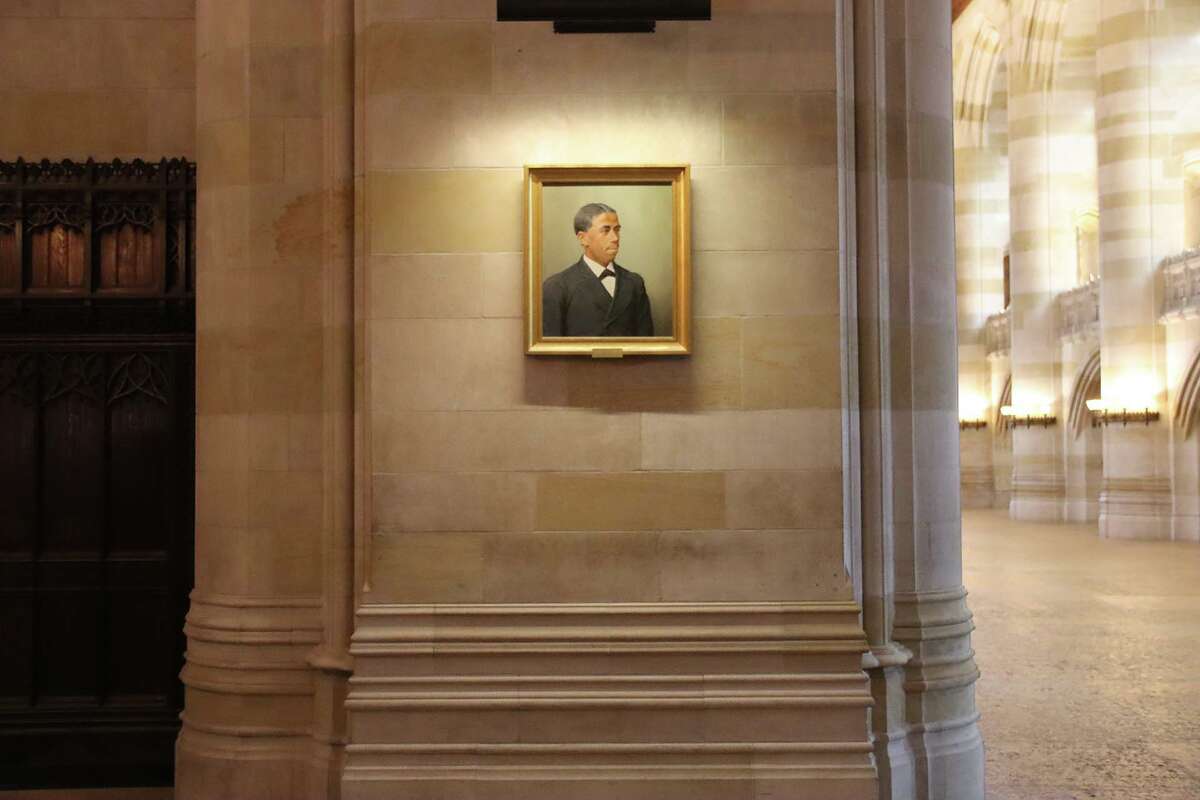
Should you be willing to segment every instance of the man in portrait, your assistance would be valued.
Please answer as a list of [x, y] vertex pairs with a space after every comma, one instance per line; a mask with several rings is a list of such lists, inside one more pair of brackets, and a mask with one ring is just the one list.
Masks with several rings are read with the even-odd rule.
[[621, 227], [617, 211], [604, 203], [588, 203], [580, 208], [574, 219], [574, 230], [582, 252], [578, 262], [544, 280], [542, 291], [542, 313], [543, 337], [647, 337], [655, 335], [649, 298], [642, 277], [616, 263]]

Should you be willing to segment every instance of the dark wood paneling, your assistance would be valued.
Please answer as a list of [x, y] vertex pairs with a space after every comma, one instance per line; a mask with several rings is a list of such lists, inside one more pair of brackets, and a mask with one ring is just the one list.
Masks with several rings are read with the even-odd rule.
[[48, 353], [43, 356], [42, 428], [41, 552], [52, 555], [98, 556], [103, 550], [105, 505], [105, 460], [104, 355], [100, 353]]
[[[11, 481], [13, 503], [2, 506], [6, 522], [0, 548], [0, 624], [7, 654], [0, 662], [0, 788], [86, 784], [103, 773], [132, 786], [152, 775], [170, 776], [170, 742], [177, 731], [183, 691], [178, 679], [184, 644], [182, 629], [192, 572], [194, 361], [190, 336], [95, 338], [86, 346], [82, 337], [15, 340], [0, 338], [0, 412], [0, 478]], [[58, 769], [49, 769], [46, 747], [56, 754]], [[161, 760], [148, 764], [146, 747]]]
[[110, 442], [108, 480], [109, 484], [111, 551], [124, 553], [162, 549], [169, 522], [169, 507], [172, 502], [171, 465], [174, 435], [172, 409], [174, 400], [167, 359], [160, 353], [132, 353], [115, 356], [110, 370], [108, 397]]
[[170, 783], [182, 700], [183, 622], [192, 579], [194, 454], [194, 300], [192, 296], [194, 165], [166, 161], [155, 164], [0, 163], [0, 492], [0, 628], [6, 653], [0, 660], [0, 789], [92, 785], [148, 785]]
[[14, 293], [20, 289], [20, 261], [15, 230], [5, 227], [0, 221], [0, 293]]
[[6, 555], [32, 555], [37, 521], [38, 425], [38, 359], [31, 353], [0, 353], [0, 435], [0, 486], [4, 487], [4, 502], [0, 503], [0, 559]]
[[154, 245], [152, 232], [126, 223], [118, 227], [110, 228], [101, 232], [99, 253], [101, 277], [100, 289], [128, 288], [139, 289], [154, 288], [156, 280], [153, 255]]
[[83, 289], [85, 272], [83, 236], [82, 231], [60, 224], [31, 231], [30, 237], [32, 289]]

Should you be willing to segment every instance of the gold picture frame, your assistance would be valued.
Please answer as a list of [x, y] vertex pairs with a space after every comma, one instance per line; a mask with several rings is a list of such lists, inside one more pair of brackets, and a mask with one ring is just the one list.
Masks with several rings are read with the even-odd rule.
[[[526, 354], [618, 358], [626, 356], [685, 356], [691, 353], [690, 167], [679, 165], [600, 166], [537, 165], [525, 167], [525, 290]], [[586, 217], [585, 209], [603, 207], [617, 215], [616, 228], [619, 239], [605, 268], [582, 256], [589, 253], [578, 222]], [[597, 277], [595, 270], [615, 269], [615, 278]], [[628, 330], [652, 330], [652, 335], [630, 335]], [[623, 263], [622, 253], [632, 257], [628, 267]], [[579, 335], [578, 330], [608, 331]], [[543, 297], [546, 285], [554, 297]], [[607, 298], [609, 310], [602, 309]]]

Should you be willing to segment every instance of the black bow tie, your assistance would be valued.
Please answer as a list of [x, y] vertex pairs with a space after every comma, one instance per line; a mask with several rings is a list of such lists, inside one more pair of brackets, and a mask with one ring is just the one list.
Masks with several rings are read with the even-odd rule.
[[611, 277], [615, 279], [615, 272], [611, 269], [604, 269], [598, 277], [601, 281], [606, 278]]

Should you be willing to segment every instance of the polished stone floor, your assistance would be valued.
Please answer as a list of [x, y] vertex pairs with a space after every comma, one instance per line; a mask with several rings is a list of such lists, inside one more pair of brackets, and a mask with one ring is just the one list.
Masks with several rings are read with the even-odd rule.
[[1200, 547], [1194, 544], [1100, 540], [1094, 526], [1014, 523], [1002, 511], [964, 513], [964, 580], [977, 626], [973, 641], [982, 675], [976, 690], [987, 754], [988, 800], [1200, 800]]

